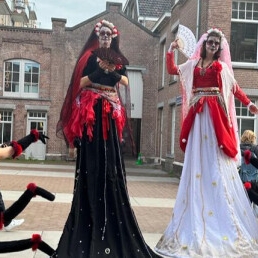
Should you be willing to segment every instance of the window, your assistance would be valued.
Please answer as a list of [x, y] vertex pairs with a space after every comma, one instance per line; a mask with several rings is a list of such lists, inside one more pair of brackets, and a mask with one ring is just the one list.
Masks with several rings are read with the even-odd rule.
[[30, 127], [29, 125], [30, 130], [32, 129], [36, 129], [40, 132], [44, 132], [44, 125], [43, 121], [46, 121], [47, 117], [47, 113], [46, 112], [38, 111], [29, 111], [28, 114], [28, 119], [30, 122]]
[[258, 63], [257, 58], [257, 41], [258, 19], [258, 3], [256, 2], [232, 1], [232, 13], [231, 34], [230, 47], [232, 60], [233, 62], [252, 63]]
[[258, 22], [258, 3], [256, 2], [251, 2], [237, 1], [233, 1], [232, 4], [232, 18], [234, 19], [253, 20], [257, 20]]
[[28, 60], [9, 60], [5, 61], [4, 68], [4, 96], [16, 97], [33, 98], [37, 98], [39, 94], [39, 74], [40, 66], [38, 63]]
[[170, 144], [170, 154], [172, 155], [174, 154], [175, 142], [175, 133], [176, 117], [176, 106], [175, 104], [170, 106], [170, 113], [171, 119], [170, 130], [171, 130], [170, 132], [171, 136], [170, 134], [171, 139]]
[[[239, 133], [239, 137], [241, 137], [241, 136], [245, 130], [251, 130], [255, 132], [256, 118], [256, 116], [250, 113], [246, 106], [243, 106], [241, 102], [240, 101], [236, 99], [235, 102], [236, 111], [237, 121]], [[250, 100], [255, 103], [255, 100], [253, 99]]]
[[9, 142], [12, 140], [12, 127], [13, 115], [12, 111], [0, 110], [1, 117], [0, 130], [0, 143]]
[[157, 144], [157, 152], [159, 157], [162, 158], [163, 138], [163, 107], [159, 107], [161, 108], [158, 108], [158, 118], [157, 116], [158, 122], [158, 132], [157, 136], [158, 134], [157, 141], [158, 141]]
[[30, 118], [46, 119], [46, 112], [33, 111], [29, 111], [28, 116]]
[[164, 87], [165, 83], [166, 73], [166, 51], [167, 53], [166, 46], [166, 42], [165, 40], [161, 42], [160, 48], [161, 56], [160, 54], [161, 58], [161, 62], [160, 60], [161, 66], [161, 87]]

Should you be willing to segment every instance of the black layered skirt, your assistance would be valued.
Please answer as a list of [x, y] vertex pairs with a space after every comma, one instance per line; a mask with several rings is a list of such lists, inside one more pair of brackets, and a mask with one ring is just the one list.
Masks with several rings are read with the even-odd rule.
[[104, 141], [102, 130], [102, 102], [100, 98], [94, 108], [96, 121], [93, 130], [93, 138], [90, 142], [85, 132], [81, 140], [81, 147], [78, 148], [74, 194], [71, 209], [56, 251], [57, 258], [100, 258], [104, 257], [121, 258], [142, 258], [161, 257], [155, 254], [145, 242], [139, 228], [133, 211], [131, 207], [127, 189], [123, 159], [115, 123], [113, 119], [109, 116], [109, 124], [108, 139]]

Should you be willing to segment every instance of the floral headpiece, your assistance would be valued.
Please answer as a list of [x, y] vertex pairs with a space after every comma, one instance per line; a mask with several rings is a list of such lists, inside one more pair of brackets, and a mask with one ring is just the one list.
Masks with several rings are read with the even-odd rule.
[[218, 34], [221, 38], [224, 38], [224, 35], [220, 29], [216, 28], [212, 28], [207, 31], [208, 36], [211, 32], [214, 32]]
[[112, 38], [113, 38], [117, 37], [118, 33], [118, 31], [116, 27], [115, 25], [114, 27], [113, 23], [110, 23], [110, 22], [106, 20], [103, 20], [99, 22], [95, 25], [95, 32], [97, 36], [99, 36], [99, 32], [102, 26], [104, 26], [110, 28], [112, 32]]

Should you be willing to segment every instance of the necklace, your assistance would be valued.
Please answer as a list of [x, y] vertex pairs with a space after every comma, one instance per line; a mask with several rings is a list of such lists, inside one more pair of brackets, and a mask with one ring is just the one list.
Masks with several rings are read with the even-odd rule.
[[203, 60], [202, 58], [201, 63], [200, 75], [203, 76], [205, 75], [208, 68], [210, 68], [213, 63], [213, 61], [209, 63], [206, 67], [203, 67]]

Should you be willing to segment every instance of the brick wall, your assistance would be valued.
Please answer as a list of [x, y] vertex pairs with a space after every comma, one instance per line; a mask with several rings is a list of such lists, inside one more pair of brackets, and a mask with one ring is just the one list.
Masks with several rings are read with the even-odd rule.
[[[50, 139], [47, 145], [47, 153], [49, 157], [60, 154], [64, 156], [69, 153], [63, 140], [57, 138], [55, 134], [61, 108], [69, 83], [73, 68], [81, 49], [96, 23], [103, 19], [109, 20], [117, 26], [121, 34], [120, 45], [121, 50], [129, 60], [131, 67], [141, 67], [143, 79], [143, 115], [141, 129], [140, 151], [144, 157], [159, 157], [157, 126], [158, 103], [164, 103], [163, 110], [164, 117], [162, 151], [162, 159], [166, 160], [165, 169], [170, 171], [173, 167], [172, 162], [182, 162], [184, 156], [179, 147], [180, 142], [176, 141], [174, 158], [168, 155], [170, 148], [170, 126], [171, 126], [169, 101], [181, 95], [179, 83], [171, 83], [170, 75], [166, 75], [164, 88], [160, 90], [161, 80], [161, 71], [160, 67], [161, 57], [159, 40], [166, 35], [166, 45], [167, 49], [174, 38], [171, 28], [180, 23], [190, 28], [194, 34], [201, 34], [211, 27], [215, 26], [221, 28], [229, 41], [231, 22], [231, 1], [219, 0], [200, 0], [200, 23], [197, 29], [197, 0], [181, 0], [171, 9], [171, 19], [159, 34], [155, 34], [121, 12], [121, 4], [115, 3], [108, 3], [106, 11], [87, 20], [71, 28], [66, 27], [66, 19], [52, 19], [52, 30], [15, 28], [9, 27], [0, 27], [0, 81], [3, 82], [3, 64], [6, 59], [20, 58], [33, 60], [40, 63], [41, 68], [40, 81], [40, 99], [12, 99], [3, 97], [3, 86], [1, 82], [0, 93], [1, 104], [15, 104], [14, 117], [14, 127], [13, 138], [17, 139], [25, 135], [26, 129], [26, 114], [25, 105], [39, 105], [49, 107], [48, 114], [48, 124], [47, 133]], [[251, 69], [234, 69], [235, 77], [243, 88], [255, 88], [258, 75], [256, 71]], [[176, 139], [179, 139], [180, 129], [181, 108], [179, 104], [176, 108]], [[183, 55], [179, 53], [179, 63], [187, 61]]]
[[[181, 0], [171, 9], [171, 18], [170, 20], [160, 33], [160, 35], [167, 35], [166, 40], [167, 48], [168, 50], [170, 44], [174, 39], [174, 35], [171, 31], [171, 28], [175, 27], [178, 23], [186, 26], [191, 29], [193, 33], [199, 37], [211, 27], [216, 27], [221, 28], [228, 41], [230, 40], [231, 22], [231, 15], [232, 1], [225, 1], [221, 0], [217, 1], [209, 0]], [[179, 142], [181, 111], [181, 106], [177, 106], [176, 111], [176, 116], [177, 120], [175, 137], [176, 141], [175, 150], [175, 154], [173, 157], [169, 156], [171, 138], [169, 134], [171, 130], [171, 119], [169, 119], [170, 114], [168, 100], [181, 95], [179, 83], [170, 83], [171, 77], [167, 75], [165, 88], [158, 90], [157, 103], [165, 102], [163, 109], [164, 115], [162, 151], [162, 159], [166, 161], [162, 163], [163, 169], [169, 171], [173, 170], [176, 174], [180, 174], [182, 168], [179, 164], [173, 166], [173, 162], [182, 163], [184, 158], [184, 155], [179, 146]], [[258, 75], [255, 69], [234, 69], [235, 77], [242, 88], [243, 88], [244, 92], [246, 88], [252, 89], [257, 87], [256, 82], [258, 78]], [[186, 61], [186, 58], [180, 53], [178, 63], [182, 63]], [[199, 25], [197, 25], [198, 1], [200, 5]]]
[[[29, 59], [40, 63], [40, 88], [39, 99], [24, 99], [20, 98], [12, 99], [3, 97], [3, 87], [0, 88], [0, 92], [1, 104], [15, 104], [16, 108], [14, 111], [14, 127], [13, 138], [16, 139], [23, 137], [26, 132], [26, 118], [27, 112], [24, 105], [39, 105], [48, 107], [48, 119], [47, 134], [50, 138], [47, 145], [47, 157], [50, 158], [55, 156], [64, 157], [69, 154], [64, 141], [56, 137], [56, 125], [58, 121], [60, 112], [69, 83], [74, 66], [81, 49], [91, 32], [97, 22], [103, 19], [106, 19], [114, 23], [118, 28], [121, 34], [120, 43], [120, 47], [122, 51], [128, 58], [130, 62], [130, 66], [142, 67], [144, 70], [143, 76], [144, 86], [144, 96], [141, 147], [145, 154], [152, 156], [155, 149], [155, 131], [156, 111], [157, 65], [157, 56], [158, 38], [140, 24], [127, 18], [122, 12], [122, 5], [117, 3], [111, 3], [107, 5], [107, 10], [99, 15], [95, 16], [88, 20], [71, 28], [66, 28], [66, 19], [52, 19], [52, 30], [36, 29], [29, 29], [5, 27], [0, 27], [0, 81], [3, 81], [3, 64], [5, 60], [16, 58]], [[149, 134], [150, 138], [142, 137]]]

